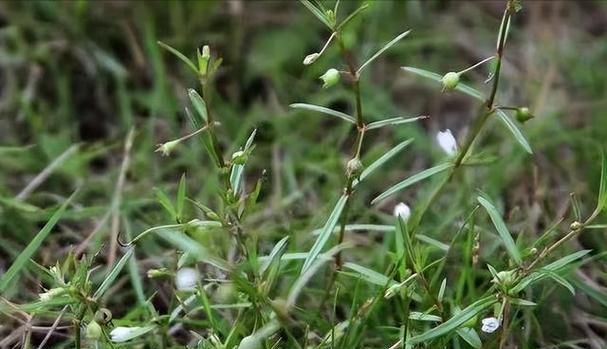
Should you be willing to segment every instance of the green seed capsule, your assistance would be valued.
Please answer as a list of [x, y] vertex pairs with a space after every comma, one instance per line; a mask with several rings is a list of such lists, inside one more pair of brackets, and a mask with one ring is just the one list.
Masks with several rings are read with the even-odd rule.
[[535, 117], [532, 115], [528, 107], [521, 107], [516, 110], [515, 118], [521, 123], [524, 123], [529, 120]]
[[456, 88], [459, 82], [459, 74], [455, 72], [448, 72], [448, 73], [444, 75], [441, 81], [442, 81], [443, 91], [450, 91]]
[[90, 321], [86, 328], [86, 337], [90, 339], [98, 340], [101, 336], [102, 332], [101, 326], [95, 321]]
[[323, 88], [327, 88], [332, 86], [338, 83], [340, 79], [340, 74], [338, 70], [333, 68], [332, 68], [328, 70], [319, 78], [323, 81]]

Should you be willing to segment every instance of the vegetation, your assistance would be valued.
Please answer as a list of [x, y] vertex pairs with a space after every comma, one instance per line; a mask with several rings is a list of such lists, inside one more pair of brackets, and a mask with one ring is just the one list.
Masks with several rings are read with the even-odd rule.
[[[30, 2], [2, 4], [1, 53], [2, 80], [0, 132], [0, 347], [151, 348], [600, 348], [606, 347], [605, 242], [607, 195], [606, 122], [602, 112], [606, 82], [599, 72], [587, 72], [606, 58], [605, 26], [596, 30], [591, 21], [607, 21], [607, 7], [601, 2], [573, 3], [505, 1], [485, 2], [322, 2], [303, 0], [296, 2]], [[537, 19], [542, 11], [552, 11], [553, 21]], [[587, 27], [575, 23], [591, 12]], [[556, 21], [568, 9], [570, 17]]]

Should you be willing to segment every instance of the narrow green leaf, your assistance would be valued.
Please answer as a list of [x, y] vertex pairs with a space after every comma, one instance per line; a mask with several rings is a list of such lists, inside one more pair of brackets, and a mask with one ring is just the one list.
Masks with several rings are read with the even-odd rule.
[[567, 289], [573, 295], [575, 295], [575, 290], [573, 286], [564, 278], [556, 273], [552, 271], [546, 270], [542, 270], [538, 271], [541, 273], [545, 273], [548, 277], [552, 279]]
[[259, 269], [259, 274], [263, 274], [268, 268], [276, 259], [280, 259], [283, 254], [287, 243], [290, 236], [286, 236], [280, 240], [274, 247], [266, 260], [263, 261]]
[[478, 348], [477, 349], [482, 347], [482, 343], [480, 338], [478, 334], [474, 329], [466, 327], [463, 327], [458, 329], [457, 328], [456, 332], [460, 337], [474, 348]]
[[[230, 270], [229, 263], [221, 258], [215, 255], [204, 246], [195, 240], [181, 232], [171, 229], [163, 229], [159, 231], [159, 236], [168, 242], [194, 257], [199, 261], [202, 262], [208, 263], [222, 270]], [[217, 223], [216, 221], [211, 223]]]
[[[204, 132], [200, 134], [199, 138], [203, 144], [207, 152], [217, 167], [221, 167], [221, 160], [214, 147], [210, 136], [208, 132]], [[191, 113], [189, 109], [185, 107], [185, 112], [190, 122], [194, 129], [200, 129], [206, 125], [206, 120], [202, 116], [197, 113]]]
[[[578, 259], [588, 254], [591, 250], [581, 250], [561, 258], [543, 267], [542, 270], [546, 270], [550, 271], [555, 272]], [[520, 292], [527, 287], [545, 278], [547, 273], [534, 272], [524, 278], [511, 290], [515, 293]]]
[[346, 195], [342, 195], [336, 204], [333, 210], [319, 235], [310, 251], [308, 256], [304, 262], [300, 275], [301, 274], [305, 273], [320, 253], [331, 235], [332, 232], [338, 221], [342, 211], [346, 203], [348, 198]]
[[361, 174], [358, 180], [354, 185], [355, 185], [361, 182], [384, 164], [391, 159], [397, 154], [404, 149], [413, 142], [413, 139], [411, 138], [400, 143], [388, 151], [379, 158], [364, 169]]
[[510, 301], [511, 304], [521, 306], [536, 306], [537, 304], [537, 303], [523, 299], [519, 298], [512, 298]]
[[[411, 67], [400, 67], [404, 70], [425, 78], [432, 80], [442, 85], [442, 76], [436, 73], [429, 71], [417, 68]], [[479, 91], [465, 84], [460, 82], [455, 89], [470, 96], [482, 101], [484, 100], [483, 94]]]
[[452, 167], [454, 165], [451, 163], [443, 163], [418, 173], [402, 181], [391, 187], [387, 190], [372, 200], [370, 204], [375, 204], [396, 193], [408, 187], [409, 186]]
[[198, 70], [193, 62], [188, 58], [180, 52], [174, 48], [160, 41], [156, 42], [162, 47], [170, 52], [185, 63], [188, 67], [194, 71], [197, 75], [199, 74]]
[[441, 284], [437, 298], [438, 301], [441, 302], [442, 302], [446, 288], [447, 281], [447, 277], [446, 279], [445, 277], [441, 283]]
[[175, 221], [177, 217], [177, 211], [176, 211], [174, 206], [168, 196], [159, 188], [154, 188], [155, 195], [157, 200], [166, 211], [170, 214], [172, 222], [173, 221]]
[[208, 122], [208, 117], [207, 113], [206, 104], [202, 97], [200, 96], [196, 90], [192, 89], [188, 89], [188, 95], [192, 104], [192, 105], [199, 116], [201, 116], [204, 121], [205, 124], [209, 123]]
[[501, 110], [497, 109], [496, 113], [497, 113], [498, 118], [506, 127], [512, 134], [516, 140], [525, 150], [528, 154], [533, 154], [531, 147], [522, 132], [514, 122]]
[[357, 71], [357, 74], [360, 74], [362, 70], [378, 57], [384, 52], [406, 36], [411, 32], [411, 30], [407, 30], [396, 37], [385, 45], [379, 50], [370, 58], [364, 63], [363, 63]]
[[499, 235], [505, 246], [507, 251], [512, 259], [520, 266], [522, 262], [522, 258], [518, 249], [500, 214], [497, 210], [495, 206], [486, 198], [482, 196], [478, 196], [477, 199], [480, 204], [485, 208], [489, 215]]
[[392, 285], [396, 284], [396, 281], [390, 279], [385, 275], [373, 270], [357, 264], [349, 262], [343, 264], [343, 268], [349, 269], [361, 275], [362, 279], [372, 284], [377, 285], [383, 287], [388, 285]]
[[102, 283], [96, 291], [93, 296], [94, 299], [98, 299], [108, 290], [120, 273], [126, 264], [130, 259], [133, 255], [134, 249], [129, 247], [126, 252], [107, 275]]
[[400, 116], [402, 117], [395, 117], [369, 123], [366, 127], [367, 130], [370, 130], [380, 128], [387, 126], [392, 126], [397, 125], [414, 122], [418, 120], [426, 119], [428, 116], [409, 117], [409, 118]]
[[53, 228], [62, 216], [65, 210], [76, 194], [75, 191], [53, 214], [45, 225], [36, 235], [19, 255], [4, 274], [0, 276], [0, 293], [4, 292], [13, 279], [26, 265], [45, 239], [51, 232]]
[[414, 344], [423, 342], [426, 343], [431, 340], [449, 333], [457, 329], [467, 321], [486, 309], [490, 307], [497, 302], [496, 297], [491, 295], [481, 299], [473, 303], [445, 322], [419, 335], [411, 337], [407, 342], [407, 344]]
[[442, 322], [442, 318], [439, 316], [424, 313], [420, 312], [413, 311], [409, 313], [409, 319], [419, 321]]
[[330, 29], [332, 30], [333, 29], [325, 14], [308, 0], [300, 0], [301, 3], [315, 16], [324, 24]]
[[185, 201], [186, 187], [186, 181], [185, 172], [181, 177], [178, 188], [176, 207], [176, 213], [177, 217], [181, 220], [183, 216], [183, 210]]
[[341, 119], [349, 122], [356, 125], [356, 119], [353, 117], [344, 113], [337, 111], [324, 107], [310, 104], [302, 103], [297, 103], [289, 105], [291, 108], [308, 110], [318, 112], [337, 117]]
[[[369, 7], [369, 3], [364, 2], [358, 9], [357, 9], [349, 15], [340, 23], [335, 31], [340, 32], [342, 28], [343, 28], [353, 19], [357, 16], [363, 11], [367, 9]], [[336, 10], [335, 13], [337, 12]]]
[[607, 205], [607, 160], [604, 151], [602, 153], [602, 160], [601, 173], [599, 191], [597, 209], [600, 213]]

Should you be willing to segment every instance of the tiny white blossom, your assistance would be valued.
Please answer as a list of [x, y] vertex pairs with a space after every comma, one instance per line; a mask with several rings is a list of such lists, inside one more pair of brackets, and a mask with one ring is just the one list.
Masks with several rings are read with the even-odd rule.
[[393, 212], [394, 216], [399, 217], [406, 221], [410, 217], [411, 213], [410, 207], [406, 204], [401, 202], [394, 207], [394, 211]]
[[110, 333], [111, 340], [114, 342], [124, 342], [129, 340], [133, 338], [133, 334], [141, 329], [141, 327], [115, 327]]
[[176, 272], [175, 282], [177, 290], [184, 291], [193, 291], [196, 287], [199, 277], [197, 270], [192, 268], [182, 268]]
[[457, 143], [454, 136], [448, 128], [444, 131], [439, 131], [436, 136], [436, 139], [440, 147], [450, 156], [454, 155], [457, 151]]
[[494, 317], [489, 317], [481, 320], [482, 324], [481, 330], [486, 333], [492, 333], [496, 331], [499, 328], [500, 324], [500, 320]]

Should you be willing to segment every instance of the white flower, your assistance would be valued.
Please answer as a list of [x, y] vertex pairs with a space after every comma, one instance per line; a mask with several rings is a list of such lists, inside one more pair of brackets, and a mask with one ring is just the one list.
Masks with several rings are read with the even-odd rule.
[[124, 342], [134, 338], [133, 335], [141, 330], [141, 327], [115, 327], [110, 333], [111, 340], [114, 342]]
[[449, 129], [443, 131], [439, 131], [436, 136], [436, 139], [440, 147], [450, 156], [454, 155], [457, 151], [457, 144], [455, 139], [453, 135]]
[[196, 288], [199, 277], [197, 270], [192, 268], [182, 268], [176, 272], [175, 282], [177, 290], [184, 291], [192, 291]]
[[489, 317], [481, 320], [482, 324], [481, 330], [486, 333], [492, 333], [496, 331], [499, 328], [500, 324], [500, 320], [494, 317]]
[[406, 204], [401, 202], [394, 207], [394, 211], [393, 212], [394, 216], [399, 217], [406, 221], [410, 217], [411, 213], [410, 207]]

